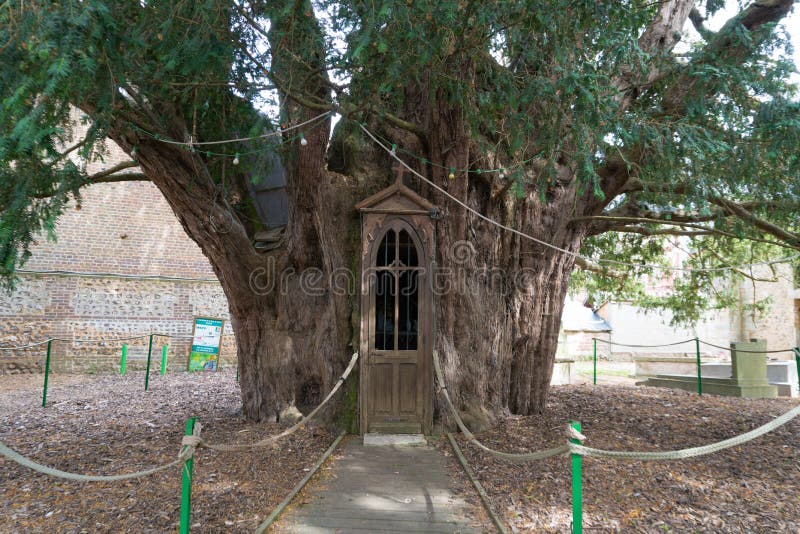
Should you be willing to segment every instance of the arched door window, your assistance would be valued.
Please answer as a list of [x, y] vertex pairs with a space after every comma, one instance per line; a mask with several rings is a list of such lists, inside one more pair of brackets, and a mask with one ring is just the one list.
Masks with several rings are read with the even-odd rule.
[[381, 351], [417, 351], [419, 331], [418, 319], [419, 315], [419, 262], [418, 251], [410, 234], [404, 229], [389, 229], [381, 242], [377, 252], [375, 269], [376, 273], [376, 281], [374, 309], [375, 313], [375, 326], [374, 349]]

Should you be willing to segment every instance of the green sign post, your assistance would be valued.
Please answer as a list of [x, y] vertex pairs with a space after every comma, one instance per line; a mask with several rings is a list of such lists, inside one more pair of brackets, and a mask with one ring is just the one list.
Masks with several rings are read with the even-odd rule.
[[224, 320], [220, 319], [203, 317], [196, 317], [194, 321], [191, 350], [189, 356], [188, 371], [217, 371], [221, 345], [222, 334], [224, 326]]

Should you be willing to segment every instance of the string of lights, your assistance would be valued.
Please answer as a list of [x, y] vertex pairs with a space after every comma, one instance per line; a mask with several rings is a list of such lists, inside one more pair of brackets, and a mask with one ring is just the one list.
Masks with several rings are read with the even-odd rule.
[[398, 152], [400, 152], [414, 158], [419, 161], [424, 165], [428, 165], [449, 171], [448, 179], [454, 179], [456, 174], [465, 173], [479, 174], [486, 173], [497, 173], [501, 179], [506, 178], [508, 174], [524, 166], [540, 156], [540, 152], [531, 157], [514, 164], [498, 168], [480, 169], [459, 169], [453, 166], [445, 166], [431, 161], [424, 157], [419, 156], [410, 151], [397, 146], [397, 144], [393, 143], [385, 137], [375, 134], [375, 137], [379, 139], [385, 144], [391, 147], [390, 153], [394, 155]]
[[[308, 142], [303, 131], [296, 134], [279, 142], [271, 143], [253, 150], [232, 152], [218, 152], [214, 150], [198, 148], [203, 146], [236, 143], [267, 139], [273, 137], [279, 136], [291, 131], [306, 127], [305, 131], [310, 131], [326, 123], [325, 119], [332, 113], [329, 111], [312, 118], [306, 121], [257, 136], [205, 142], [195, 142], [191, 140], [186, 142], [173, 140], [132, 125], [134, 129], [160, 142], [184, 147], [188, 150], [202, 153], [209, 157], [216, 157], [233, 158], [233, 165], [239, 165], [240, 157], [258, 153], [297, 141], [304, 147]], [[132, 156], [135, 158], [135, 147]]]
[[648, 269], [664, 271], [687, 272], [723, 272], [733, 270], [738, 270], [761, 265], [771, 265], [789, 262], [800, 258], [800, 253], [774, 260], [732, 266], [700, 268], [677, 267], [645, 263], [637, 264], [604, 258], [592, 258], [573, 251], [567, 250], [496, 221], [479, 212], [452, 195], [444, 189], [415, 170], [397, 155], [397, 150], [391, 148], [370, 131], [361, 123], [357, 123], [364, 132], [379, 146], [401, 165], [415, 176], [434, 188], [452, 201], [484, 221], [497, 227], [556, 251], [598, 265], [603, 264], [636, 269]]
[[153, 134], [133, 125], [136, 129], [158, 140], [166, 143], [190, 147], [225, 144], [240, 142], [244, 142], [274, 137], [293, 130], [298, 129], [331, 115], [332, 111], [327, 111], [300, 123], [282, 128], [278, 127], [275, 131], [256, 136], [221, 140], [199, 142], [195, 141], [178, 141], [163, 137], [158, 134]]

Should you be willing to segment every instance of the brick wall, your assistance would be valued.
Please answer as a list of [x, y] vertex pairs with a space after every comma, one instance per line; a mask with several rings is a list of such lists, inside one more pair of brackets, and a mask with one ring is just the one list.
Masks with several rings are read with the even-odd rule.
[[[160, 362], [161, 346], [168, 343], [170, 369], [185, 368], [193, 317], [199, 315], [227, 318], [227, 303], [218, 284], [211, 282], [162, 281], [93, 277], [41, 275], [22, 275], [19, 287], [13, 294], [0, 300], [0, 344], [5, 345], [24, 345], [52, 337], [69, 340], [102, 339], [109, 341], [86, 343], [71, 341], [55, 341], [50, 364], [54, 372], [104, 372], [118, 369], [122, 343], [128, 344], [128, 369], [144, 369], [149, 341], [148, 337], [116, 341], [112, 339], [155, 333], [168, 334], [176, 338], [154, 337], [154, 366]], [[0, 372], [36, 372], [42, 369], [46, 349], [44, 345], [29, 350], [0, 352]], [[235, 344], [231, 335], [224, 337], [221, 365], [235, 365]], [[231, 331], [226, 322], [226, 334]]]
[[[793, 277], [793, 270], [790, 264], [778, 264], [770, 267], [760, 266], [753, 268], [754, 275], [763, 279], [776, 279], [776, 282], [765, 282], [746, 280], [739, 286], [741, 302], [748, 304], [764, 299], [768, 299], [769, 305], [764, 314], [745, 309], [740, 310], [738, 340], [745, 341], [754, 338], [767, 340], [767, 348], [776, 350], [793, 347], [798, 343], [798, 331], [797, 326], [800, 322], [800, 317], [796, 317], [795, 313], [800, 313], [800, 309], [796, 310], [796, 305], [793, 296], [795, 284]], [[793, 359], [793, 354], [788, 352], [784, 354], [773, 354], [772, 356], [781, 359]]]
[[72, 203], [58, 221], [55, 232], [57, 241], [53, 242], [42, 235], [32, 249], [33, 256], [24, 268], [33, 270], [60, 270], [141, 275], [154, 275], [209, 279], [215, 278], [208, 260], [193, 241], [189, 239], [159, 191], [150, 182], [123, 182], [93, 185], [83, 190], [80, 204]]
[[[25, 344], [53, 337], [69, 339], [115, 338], [154, 332], [187, 337], [191, 335], [193, 316], [200, 315], [226, 319], [226, 333], [230, 332], [227, 302], [208, 260], [189, 238], [156, 187], [148, 182], [123, 182], [95, 185], [84, 189], [79, 203], [73, 202], [57, 223], [55, 243], [40, 235], [32, 250], [32, 256], [21, 273], [18, 288], [10, 295], [0, 293], [0, 346]], [[52, 367], [55, 372], [100, 372], [118, 369], [121, 342], [79, 343], [58, 341], [53, 344]], [[45, 345], [28, 351], [0, 351], [0, 372], [37, 372], [44, 365]], [[185, 368], [189, 344], [189, 339], [170, 339], [169, 344], [170, 369]], [[128, 369], [143, 369], [149, 339], [129, 340]], [[104, 162], [89, 164], [89, 172], [103, 170], [128, 159], [119, 149], [110, 149]], [[224, 338], [221, 366], [234, 365], [236, 347], [232, 334]], [[155, 338], [153, 354], [155, 365], [160, 363], [161, 345], [167, 342], [166, 338]], [[153, 280], [137, 278], [143, 275], [182, 278], [186, 280], [157, 279]], [[42, 274], [52, 271], [64, 271], [59, 274]]]

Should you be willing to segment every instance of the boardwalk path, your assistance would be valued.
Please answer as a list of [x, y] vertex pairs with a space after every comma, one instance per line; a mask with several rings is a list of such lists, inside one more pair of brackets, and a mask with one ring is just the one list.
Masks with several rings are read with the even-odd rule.
[[447, 462], [441, 451], [429, 446], [407, 447], [364, 447], [358, 438], [350, 438], [343, 442], [327, 476], [307, 488], [307, 504], [292, 506], [272, 531], [315, 534], [320, 533], [370, 532], [375, 533], [421, 532], [432, 533], [470, 533], [493, 532], [491, 525], [468, 517], [477, 515], [474, 508], [453, 490]]

